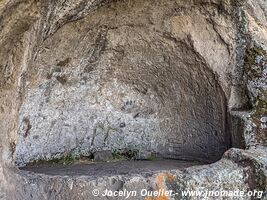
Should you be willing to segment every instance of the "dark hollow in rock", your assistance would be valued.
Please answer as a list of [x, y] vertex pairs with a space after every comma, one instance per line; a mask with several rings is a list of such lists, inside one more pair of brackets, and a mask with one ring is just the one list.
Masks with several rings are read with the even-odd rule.
[[[29, 76], [36, 77], [33, 84], [29, 86], [23, 102], [19, 112], [19, 122], [18, 139], [15, 155], [17, 166], [24, 166], [36, 160], [50, 160], [59, 158], [74, 152], [78, 155], [88, 155], [96, 151], [95, 159], [105, 161], [109, 159], [107, 155], [99, 153], [111, 149], [119, 150], [128, 149], [134, 157], [144, 159], [154, 159], [154, 155], [159, 158], [206, 161], [211, 162], [219, 160], [225, 151], [231, 147], [231, 129], [229, 123], [224, 85], [219, 82], [216, 72], [216, 63], [212, 65], [202, 51], [196, 45], [203, 35], [194, 36], [194, 29], [190, 30], [189, 22], [195, 26], [203, 26], [210, 31], [210, 38], [217, 34], [210, 23], [203, 14], [198, 13], [198, 19], [191, 15], [186, 18], [179, 16], [171, 16], [165, 13], [175, 5], [174, 1], [169, 1], [162, 10], [156, 7], [159, 17], [145, 11], [145, 7], [149, 8], [153, 5], [148, 4], [141, 8], [137, 2], [128, 5], [122, 13], [121, 6], [126, 6], [125, 2], [115, 2], [108, 6], [103, 6], [82, 19], [67, 23], [46, 39], [40, 47]], [[30, 123], [30, 135], [24, 137], [25, 131], [21, 125], [26, 116]], [[55, 66], [61, 67], [59, 71], [54, 71], [49, 80], [46, 75], [52, 72]], [[213, 48], [224, 49], [216, 41]], [[170, 24], [170, 28], [164, 27], [166, 22]], [[194, 24], [196, 20], [200, 20], [201, 24]], [[163, 5], [163, 0], [158, 3]]]

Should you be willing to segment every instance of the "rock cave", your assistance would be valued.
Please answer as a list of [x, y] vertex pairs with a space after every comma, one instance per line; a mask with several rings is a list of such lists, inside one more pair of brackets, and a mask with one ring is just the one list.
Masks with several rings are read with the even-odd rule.
[[[91, 191], [108, 189], [115, 191], [135, 189], [137, 191], [147, 188], [152, 191], [165, 190], [176, 190], [176, 196], [144, 197], [131, 197], [135, 199], [155, 200], [164, 199], [192, 199], [181, 196], [181, 191], [189, 189], [204, 189], [261, 190], [266, 195], [266, 168], [267, 164], [266, 135], [267, 122], [266, 117], [267, 15], [267, 6], [264, 1], [198, 0], [187, 1], [181, 0], [129, 0], [107, 1], [103, 0], [27, 1], [3, 0], [0, 4], [0, 45], [0, 76], [0, 114], [2, 134], [0, 168], [0, 199], [106, 199], [94, 195]], [[114, 197], [110, 199], [124, 199], [125, 197]]]

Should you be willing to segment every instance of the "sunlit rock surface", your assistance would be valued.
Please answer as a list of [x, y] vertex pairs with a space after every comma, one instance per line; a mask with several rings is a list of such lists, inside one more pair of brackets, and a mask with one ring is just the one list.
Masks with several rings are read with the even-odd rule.
[[[96, 189], [134, 189], [138, 191], [145, 188], [156, 191], [160, 189], [172, 189], [178, 192], [187, 189], [199, 189], [218, 190], [222, 189], [243, 190], [266, 190], [266, 108], [266, 79], [267, 41], [266, 26], [267, 6], [265, 1], [196, 0], [188, 1], [179, 0], [161, 1], [140, 0], [114, 1], [90, 0], [45, 1], [1, 0], [0, 5], [0, 131], [1, 136], [0, 153], [0, 199], [94, 199], [91, 190]], [[141, 158], [171, 158], [205, 162], [220, 161], [207, 165], [178, 167], [172, 170], [154, 171], [147, 174], [133, 174], [95, 177], [77, 176], [73, 177], [61, 175], [54, 176], [18, 170], [17, 166], [24, 166], [31, 162], [57, 159], [70, 154], [89, 156], [98, 150], [123, 151], [129, 149]], [[177, 196], [173, 199], [182, 199]]]

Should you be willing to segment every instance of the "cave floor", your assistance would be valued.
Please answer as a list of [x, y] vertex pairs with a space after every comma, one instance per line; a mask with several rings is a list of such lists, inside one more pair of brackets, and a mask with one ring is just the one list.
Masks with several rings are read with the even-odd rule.
[[140, 174], [149, 173], [153, 173], [158, 171], [171, 170], [177, 170], [177, 169], [181, 170], [188, 167], [193, 166], [207, 164], [203, 163], [191, 161], [174, 160], [166, 159], [156, 160], [150, 161], [146, 160], [134, 161], [118, 161], [91, 163], [77, 163], [69, 165], [57, 165], [31, 166], [21, 167], [20, 169], [22, 170], [49, 175], [68, 176], [84, 176], [99, 177], [104, 176], [123, 175]]

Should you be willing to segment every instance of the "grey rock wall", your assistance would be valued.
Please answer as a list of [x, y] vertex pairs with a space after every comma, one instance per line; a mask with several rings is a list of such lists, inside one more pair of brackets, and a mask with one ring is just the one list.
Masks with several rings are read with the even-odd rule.
[[[35, 59], [27, 75], [31, 78], [25, 83], [25, 98], [19, 113], [18, 136], [16, 152], [16, 163], [21, 165], [34, 160], [56, 158], [73, 151], [87, 155], [94, 150], [135, 148], [141, 155], [146, 152], [154, 152], [164, 157], [175, 158], [213, 160], [218, 159], [230, 145], [230, 137], [227, 129], [226, 108], [226, 98], [217, 80], [215, 73], [209, 69], [209, 65], [193, 46], [195, 41], [189, 37], [201, 37], [194, 28], [180, 26], [185, 32], [181, 32], [176, 26], [186, 20], [195, 23], [191, 17], [186, 18], [176, 11], [165, 17], [170, 10], [175, 8], [175, 2], [169, 2], [163, 9], [159, 9], [163, 3], [158, 2], [158, 9], [152, 12], [147, 11], [155, 9], [152, 3], [141, 7], [138, 1], [129, 3], [118, 2], [108, 6], [104, 6], [81, 20], [65, 25], [41, 44], [35, 56]], [[203, 18], [201, 25], [211, 29], [210, 35], [218, 39], [217, 34], [203, 14], [199, 13], [199, 18]], [[197, 47], [210, 40], [206, 38], [199, 41]], [[224, 55], [229, 53], [226, 48], [220, 50]], [[203, 55], [214, 50], [206, 49]], [[154, 12], [158, 12], [158, 16], [153, 16]], [[121, 7], [126, 8], [121, 13]], [[200, 30], [203, 35], [206, 31]]]
[[[23, 165], [35, 159], [51, 159], [72, 151], [86, 155], [96, 149], [124, 148], [132, 145], [145, 155], [148, 151], [155, 152], [164, 157], [181, 158], [195, 158], [217, 160], [232, 145], [238, 148], [244, 145], [247, 150], [233, 149], [227, 151], [222, 159], [214, 164], [190, 168], [183, 171], [172, 172], [175, 178], [169, 184], [168, 175], [157, 174], [123, 179], [126, 188], [150, 187], [158, 190], [158, 185], [179, 190], [188, 188], [199, 189], [204, 188], [213, 190], [231, 188], [261, 189], [266, 192], [266, 61], [267, 42], [266, 27], [266, 2], [261, 0], [249, 1], [194, 0], [190, 1], [99, 1], [69, 1], [1, 0], [0, 5], [0, 152], [0, 199], [93, 199], [89, 191], [96, 185], [88, 180], [81, 179], [71, 180], [65, 177], [48, 177], [19, 171], [15, 165]], [[232, 115], [239, 118], [239, 126], [231, 126]], [[105, 180], [98, 180], [99, 188], [107, 183], [110, 177]], [[163, 180], [162, 184], [156, 180]]]

